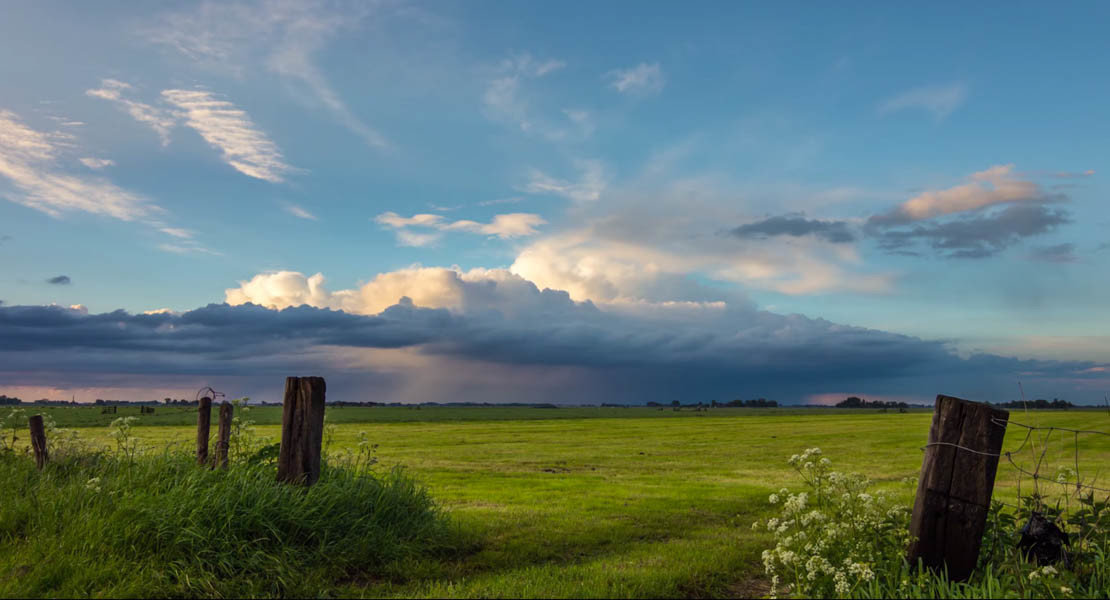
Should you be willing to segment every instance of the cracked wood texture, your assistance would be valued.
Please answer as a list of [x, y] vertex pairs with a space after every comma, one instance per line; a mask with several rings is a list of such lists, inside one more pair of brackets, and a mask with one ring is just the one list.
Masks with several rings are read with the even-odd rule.
[[286, 482], [307, 485], [313, 485], [319, 477], [325, 403], [326, 386], [323, 377], [288, 377], [286, 381], [283, 408], [282, 435], [278, 463], [278, 479]]
[[[908, 558], [912, 565], [920, 560], [924, 566], [933, 569], [947, 568], [949, 579], [962, 582], [970, 576], [976, 565], [991, 499], [1009, 411], [949, 396], [938, 395], [911, 519], [910, 532], [914, 537], [908, 552]], [[989, 454], [976, 454], [949, 444]]]

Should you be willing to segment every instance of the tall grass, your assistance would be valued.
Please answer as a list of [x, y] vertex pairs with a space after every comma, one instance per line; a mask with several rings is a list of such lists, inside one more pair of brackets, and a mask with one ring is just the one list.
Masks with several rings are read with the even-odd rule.
[[224, 471], [201, 468], [184, 452], [168, 450], [156, 453], [86, 452], [62, 454], [39, 473], [28, 458], [9, 452], [0, 453], [0, 597], [41, 596], [315, 596], [341, 582], [391, 577], [400, 561], [456, 552], [466, 543], [420, 485], [398, 468], [377, 474], [364, 461], [325, 464], [318, 484], [307, 488], [277, 483], [273, 465], [263, 461], [241, 462]]

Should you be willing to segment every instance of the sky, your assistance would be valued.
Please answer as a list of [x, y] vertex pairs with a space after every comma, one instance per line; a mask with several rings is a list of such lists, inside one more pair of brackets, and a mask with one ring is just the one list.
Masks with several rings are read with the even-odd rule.
[[848, 395], [926, 403], [940, 393], [998, 402], [1026, 395], [1099, 405], [1110, 390], [1110, 210], [1106, 209], [1110, 82], [1109, 4], [704, 3], [312, 2], [277, 0], [257, 3], [8, 2], [0, 32], [0, 394], [61, 399], [189, 397], [205, 384], [231, 395], [277, 401], [286, 375], [324, 374], [332, 400], [396, 402], [689, 402], [764, 397], [787, 403], [830, 402]]

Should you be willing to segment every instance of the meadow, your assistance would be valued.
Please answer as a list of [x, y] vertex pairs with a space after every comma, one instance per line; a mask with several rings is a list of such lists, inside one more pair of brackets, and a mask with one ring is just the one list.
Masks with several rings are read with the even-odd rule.
[[[449, 519], [460, 540], [449, 552], [396, 560], [372, 577], [319, 583], [314, 595], [410, 597], [712, 597], [761, 595], [768, 590], [759, 554], [772, 543], [767, 532], [753, 531], [751, 523], [774, 514], [767, 496], [783, 487], [797, 489], [802, 482], [786, 458], [807, 448], [818, 447], [842, 470], [864, 473], [908, 506], [915, 490], [903, 480], [918, 476], [932, 411], [884, 412], [868, 410], [719, 408], [701, 412], [646, 408], [402, 407], [328, 408], [329, 453], [358, 448], [362, 439], [377, 444], [375, 470], [388, 473], [397, 466], [423, 486]], [[131, 432], [145, 447], [190, 447], [195, 437], [195, 407], [158, 407], [154, 415], [142, 415]], [[0, 596], [57, 595], [59, 588], [35, 579], [38, 559], [25, 541], [15, 538], [0, 555]], [[40, 411], [52, 415], [59, 427], [74, 427], [83, 440], [110, 446], [109, 424], [115, 417], [140, 414], [137, 407], [120, 408], [117, 414], [102, 415], [97, 407], [50, 407]], [[1012, 422], [1110, 431], [1110, 417], [1105, 410], [1011, 412]], [[1087, 476], [1100, 471], [1103, 486], [1110, 482], [1110, 436], [1082, 436], [1079, 442], [1080, 467]], [[1047, 465], [1073, 466], [1076, 439], [1058, 433], [1042, 442]], [[259, 435], [277, 442], [280, 407], [252, 408]], [[1001, 466], [994, 497], [1016, 503], [1020, 481], [1014, 470]], [[149, 592], [139, 580], [85, 589], [88, 595]], [[1026, 434], [1023, 429], [1010, 427], [1004, 448], [1018, 448]], [[1028, 494], [1029, 478], [1020, 483]]]

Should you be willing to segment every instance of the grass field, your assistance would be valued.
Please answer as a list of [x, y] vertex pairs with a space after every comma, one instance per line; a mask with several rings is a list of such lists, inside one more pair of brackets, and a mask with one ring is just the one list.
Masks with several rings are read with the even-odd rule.
[[[864, 473], [911, 503], [913, 490], [901, 480], [917, 476], [932, 414], [926, 410], [906, 414], [826, 409], [718, 409], [702, 412], [628, 408], [374, 408], [329, 408], [328, 421], [335, 426], [331, 451], [354, 446], [360, 431], [377, 443], [381, 469], [402, 464], [478, 543], [474, 549], [459, 557], [411, 562], [381, 580], [338, 582], [324, 594], [376, 596], [517, 597], [523, 596], [624, 597], [669, 596], [704, 597], [760, 594], [763, 588], [759, 555], [769, 540], [749, 527], [754, 519], [771, 515], [766, 496], [782, 487], [798, 487], [798, 477], [785, 461], [792, 454], [818, 445], [839, 469]], [[160, 407], [154, 415], [144, 415], [134, 431], [147, 446], [193, 443], [195, 409]], [[127, 407], [114, 415], [101, 415], [99, 409], [50, 407], [59, 427], [79, 427], [82, 438], [109, 444], [107, 422], [139, 410]], [[1105, 411], [1011, 412], [1016, 422], [1110, 431], [1110, 418]], [[1110, 480], [1110, 436], [1080, 436], [1080, 468], [1086, 477], [1101, 469], [1103, 484]], [[1047, 465], [1072, 466], [1075, 439], [1056, 433], [1048, 442]], [[278, 439], [279, 407], [252, 409], [260, 435]], [[1002, 466], [995, 497], [1010, 500], [1016, 498], [1017, 473]], [[1024, 430], [1010, 428], [1005, 447], [1016, 448], [1025, 436]]]

